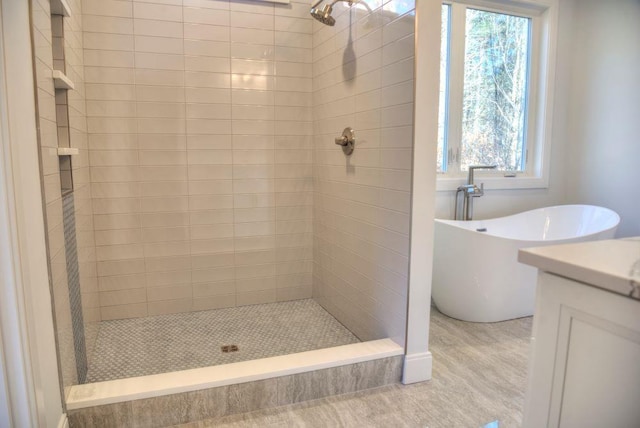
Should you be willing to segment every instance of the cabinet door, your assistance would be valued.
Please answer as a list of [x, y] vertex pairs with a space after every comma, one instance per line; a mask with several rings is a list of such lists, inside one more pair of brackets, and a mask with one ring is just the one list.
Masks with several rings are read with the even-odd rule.
[[524, 427], [640, 427], [640, 363], [640, 302], [567, 279], [544, 273], [540, 274], [533, 333], [534, 337], [524, 420]]

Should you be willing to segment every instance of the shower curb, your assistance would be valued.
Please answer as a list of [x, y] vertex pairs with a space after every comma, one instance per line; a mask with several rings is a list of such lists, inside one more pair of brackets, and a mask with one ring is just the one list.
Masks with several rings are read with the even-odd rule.
[[[102, 428], [117, 427], [164, 427], [216, 418], [297, 403], [320, 398], [368, 389], [400, 382], [403, 368], [403, 349], [388, 338], [383, 340], [344, 346], [274, 358], [292, 358], [300, 360], [301, 368], [293, 367], [283, 371], [273, 370], [271, 376], [263, 374], [262, 379], [228, 382], [220, 386], [208, 387], [206, 382], [177, 393], [159, 393], [149, 398], [134, 398], [135, 394], [101, 405], [99, 400], [87, 400], [80, 405], [76, 391], [76, 401], [68, 402], [69, 427], [98, 427]], [[377, 356], [360, 357], [339, 361], [321, 363], [313, 359], [314, 352], [325, 358], [333, 352], [339, 355], [353, 347], [376, 344], [380, 348], [387, 348], [385, 352], [379, 352]], [[93, 384], [78, 386], [88, 392]], [[305, 356], [311, 361], [305, 367]], [[243, 362], [252, 364], [259, 366], [259, 362]]]

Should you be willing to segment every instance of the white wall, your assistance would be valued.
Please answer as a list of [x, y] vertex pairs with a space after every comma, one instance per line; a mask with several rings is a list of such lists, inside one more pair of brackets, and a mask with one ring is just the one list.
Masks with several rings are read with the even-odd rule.
[[574, 22], [574, 37], [572, 49], [572, 84], [570, 88], [570, 106], [568, 127], [570, 156], [567, 157], [567, 195], [570, 202], [588, 203], [606, 206], [618, 212], [623, 217], [618, 232], [618, 237], [640, 235], [640, 80], [639, 76], [640, 58], [640, 2], [636, 0], [619, 0], [603, 2], [596, 0], [575, 1]]

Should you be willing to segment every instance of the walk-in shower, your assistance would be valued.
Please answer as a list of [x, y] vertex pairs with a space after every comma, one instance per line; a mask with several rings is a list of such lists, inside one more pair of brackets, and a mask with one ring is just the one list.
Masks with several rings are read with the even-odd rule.
[[[292, 0], [290, 4], [256, 1], [180, 2], [69, 0], [65, 16], [44, 21], [51, 13], [42, 1], [32, 1], [37, 78], [41, 149], [55, 310], [62, 376], [69, 410], [234, 384], [233, 379], [206, 380], [209, 375], [235, 372], [245, 382], [358, 363], [370, 358], [398, 357], [403, 351], [406, 323], [413, 104], [414, 5], [407, 1], [369, 2], [332, 2], [322, 8], [318, 1], [309, 15], [308, 2]], [[75, 202], [63, 215], [59, 168], [55, 149], [68, 138], [70, 148], [78, 148], [72, 164]], [[77, 251], [64, 251], [72, 243], [59, 240], [67, 211], [74, 211]], [[359, 132], [354, 153], [347, 157], [334, 141], [350, 125]], [[70, 297], [64, 254], [77, 256], [79, 286]], [[76, 85], [63, 96], [53, 87], [52, 70], [57, 70]], [[360, 344], [386, 339], [369, 358], [353, 352]], [[328, 353], [282, 360], [285, 356], [329, 347], [340, 347]], [[82, 313], [84, 323], [73, 322], [70, 305]], [[135, 381], [137, 376], [159, 375], [152, 381]], [[343, 53], [356, 46], [347, 65]], [[249, 379], [242, 370], [259, 370]], [[82, 390], [83, 378], [94, 383]], [[85, 355], [75, 354], [82, 342]], [[215, 364], [232, 367], [215, 371]], [[158, 392], [145, 389], [162, 384]], [[201, 367], [205, 374], [192, 374]]]

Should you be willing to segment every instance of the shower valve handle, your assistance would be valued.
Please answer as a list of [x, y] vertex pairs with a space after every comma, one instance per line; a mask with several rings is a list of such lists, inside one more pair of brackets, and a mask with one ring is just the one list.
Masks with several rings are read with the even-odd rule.
[[347, 126], [343, 131], [341, 137], [335, 138], [335, 144], [341, 146], [345, 155], [349, 155], [353, 153], [355, 142], [355, 135], [353, 129]]
[[343, 137], [335, 138], [335, 144], [338, 145], [342, 146], [346, 146], [349, 144], [349, 140], [345, 136], [341, 136]]

